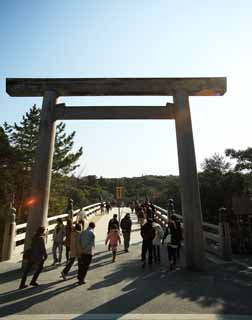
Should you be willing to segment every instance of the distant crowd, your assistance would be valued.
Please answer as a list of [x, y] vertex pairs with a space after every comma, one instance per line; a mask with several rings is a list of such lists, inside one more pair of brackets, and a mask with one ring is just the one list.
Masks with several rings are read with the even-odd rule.
[[[132, 227], [132, 222], [131, 215], [137, 215], [137, 224], [140, 224], [140, 231], [142, 239], [142, 247], [141, 254], [142, 268], [146, 268], [146, 256], [148, 256], [148, 264], [150, 267], [153, 263], [160, 264], [161, 259], [160, 250], [161, 244], [167, 246], [167, 250], [169, 263], [169, 270], [175, 270], [177, 262], [180, 256], [180, 250], [182, 238], [182, 231], [180, 223], [173, 213], [169, 218], [167, 226], [164, 229], [156, 219], [156, 211], [155, 206], [146, 200], [145, 202], [134, 202], [130, 205], [131, 213], [126, 213], [119, 223], [116, 213], [109, 221], [105, 243], [108, 247], [108, 250], [112, 252], [112, 262], [116, 262], [117, 251], [118, 247], [121, 243], [121, 238], [120, 233], [123, 237], [124, 251], [129, 252]], [[57, 219], [57, 224], [53, 232], [53, 245], [52, 249], [53, 261], [52, 266], [61, 265], [63, 249], [65, 246], [66, 264], [60, 274], [65, 281], [67, 276], [75, 261], [78, 260], [78, 268], [77, 279], [79, 285], [84, 284], [87, 273], [94, 254], [95, 242], [95, 222], [88, 222], [87, 216], [85, 210], [80, 210], [77, 216], [75, 224], [73, 224], [73, 219], [68, 219], [65, 226], [62, 219]], [[45, 245], [45, 227], [39, 227], [32, 240], [31, 247], [24, 253], [25, 264], [19, 289], [27, 288], [26, 282], [28, 274], [35, 264], [36, 267], [30, 285], [35, 286], [39, 285], [37, 280], [42, 270], [47, 257], [47, 253]], [[111, 203], [107, 202], [101, 205], [100, 211], [104, 214], [104, 208], [108, 214], [111, 209]]]

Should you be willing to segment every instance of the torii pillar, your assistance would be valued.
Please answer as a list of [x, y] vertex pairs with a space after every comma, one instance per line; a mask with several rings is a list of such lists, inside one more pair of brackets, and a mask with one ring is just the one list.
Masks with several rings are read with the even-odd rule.
[[189, 103], [189, 98], [185, 91], [177, 91], [174, 97], [174, 107], [176, 131], [178, 157], [180, 177], [182, 207], [184, 227], [185, 261], [187, 269], [198, 270], [204, 270], [205, 266], [205, 252], [204, 239], [202, 225], [202, 216], [200, 196], [197, 173], [196, 160], [194, 146], [192, 127]]

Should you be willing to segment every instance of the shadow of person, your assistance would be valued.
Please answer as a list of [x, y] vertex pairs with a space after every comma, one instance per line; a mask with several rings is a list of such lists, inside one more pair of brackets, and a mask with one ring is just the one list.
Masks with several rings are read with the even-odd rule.
[[[1, 307], [0, 310], [0, 315], [2, 316], [6, 316], [19, 313], [24, 311], [32, 306], [51, 299], [51, 298], [63, 293], [76, 287], [77, 285], [76, 283], [72, 284], [59, 288], [57, 288], [48, 292], [49, 291], [40, 293], [42, 294], [36, 294], [35, 296], [35, 292], [39, 292], [43, 289], [48, 289], [48, 287], [51, 287], [53, 283], [46, 285], [40, 285], [39, 287], [26, 290], [22, 291], [23, 296], [17, 295], [18, 296], [13, 295], [11, 299], [12, 303], [6, 306]], [[25, 297], [26, 298], [19, 301], [14, 301], [18, 299]], [[27, 294], [29, 294], [28, 298]]]

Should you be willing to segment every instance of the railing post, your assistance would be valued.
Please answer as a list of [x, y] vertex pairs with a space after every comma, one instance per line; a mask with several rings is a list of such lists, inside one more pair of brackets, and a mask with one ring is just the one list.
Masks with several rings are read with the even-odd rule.
[[12, 257], [13, 253], [15, 249], [15, 245], [16, 227], [16, 221], [15, 223], [16, 217], [16, 209], [12, 207], [11, 207], [8, 213], [4, 231], [4, 235], [2, 251], [2, 261], [10, 260]]
[[221, 242], [220, 243], [220, 253], [223, 258], [224, 259], [229, 261], [232, 260], [232, 251], [231, 242], [230, 231], [230, 227], [228, 219], [228, 216], [226, 208], [225, 209], [224, 207], [219, 209], [219, 225], [218, 225]]

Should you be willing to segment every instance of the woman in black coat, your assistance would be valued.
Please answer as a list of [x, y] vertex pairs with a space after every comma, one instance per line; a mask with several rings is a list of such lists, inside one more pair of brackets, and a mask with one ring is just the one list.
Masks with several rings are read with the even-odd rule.
[[38, 286], [38, 284], [36, 281], [43, 268], [44, 262], [47, 258], [47, 253], [46, 251], [44, 238], [45, 228], [40, 226], [37, 230], [37, 231], [32, 240], [31, 247], [32, 248], [28, 249], [26, 253], [28, 261], [25, 267], [24, 271], [19, 288], [20, 289], [26, 288], [28, 286], [24, 283], [26, 282], [27, 276], [33, 265], [36, 265], [36, 269], [34, 273], [33, 277], [30, 283], [30, 285], [34, 286]]
[[176, 269], [177, 255], [177, 251], [179, 246], [180, 240], [180, 231], [177, 225], [176, 221], [176, 217], [173, 215], [171, 215], [170, 220], [168, 224], [168, 226], [165, 231], [162, 243], [164, 244], [164, 242], [167, 236], [170, 235], [170, 239], [168, 243], [167, 242], [168, 257], [170, 265], [170, 270], [174, 270]]

